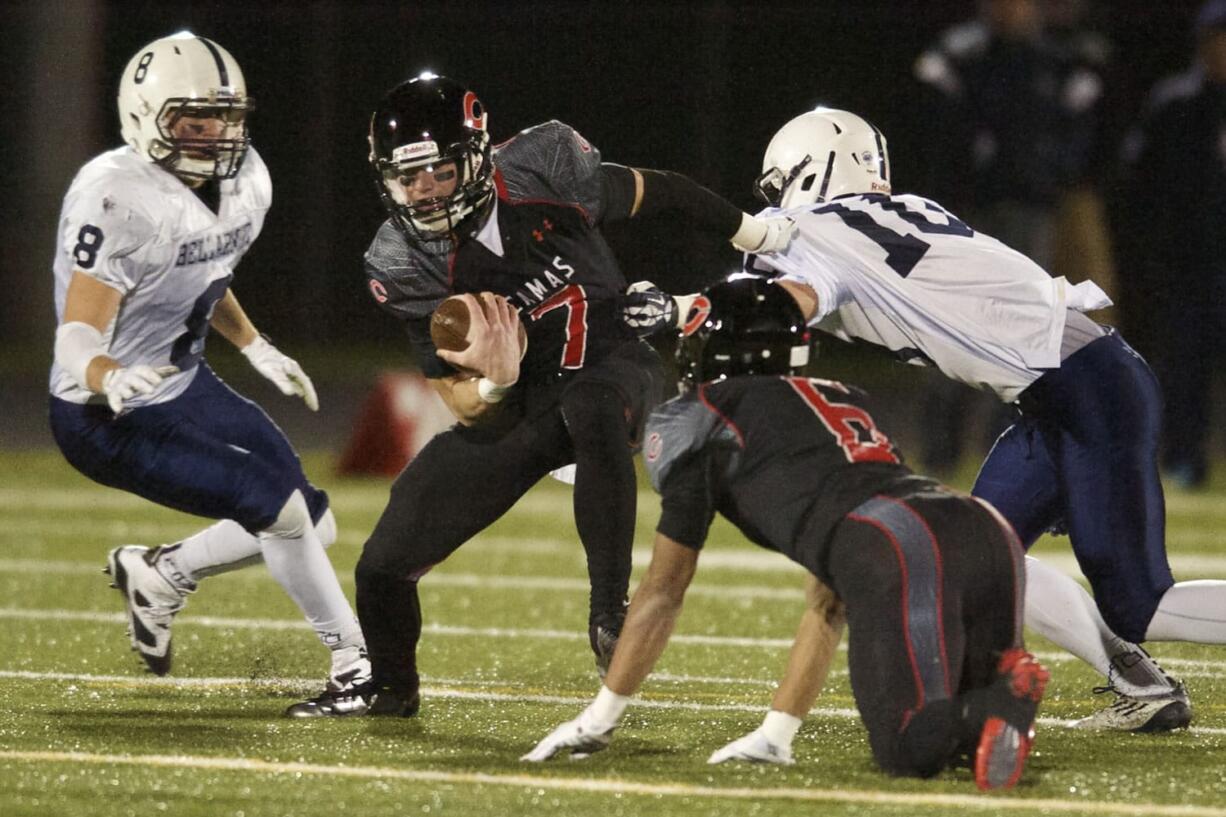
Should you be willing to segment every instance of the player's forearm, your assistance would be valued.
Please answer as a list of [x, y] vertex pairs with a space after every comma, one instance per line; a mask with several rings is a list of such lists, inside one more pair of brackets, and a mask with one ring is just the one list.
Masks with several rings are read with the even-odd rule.
[[771, 708], [803, 719], [811, 709], [820, 693], [830, 670], [843, 630], [842, 617], [831, 620], [821, 612], [810, 608], [804, 612], [789, 658], [785, 674], [772, 700]]
[[228, 289], [226, 293], [216, 305], [210, 323], [213, 328], [237, 348], [242, 349], [254, 341], [260, 335], [232, 292]]
[[605, 220], [618, 220], [660, 213], [674, 212], [686, 215], [696, 227], [710, 231], [725, 238], [731, 238], [739, 229], [744, 214], [737, 207], [683, 174], [672, 172], [605, 164], [602, 168], [606, 206]]
[[662, 589], [640, 586], [632, 601], [620, 634], [614, 656], [605, 680], [605, 686], [614, 692], [626, 696], [634, 695], [651, 671], [667, 644], [682, 608], [682, 596]]

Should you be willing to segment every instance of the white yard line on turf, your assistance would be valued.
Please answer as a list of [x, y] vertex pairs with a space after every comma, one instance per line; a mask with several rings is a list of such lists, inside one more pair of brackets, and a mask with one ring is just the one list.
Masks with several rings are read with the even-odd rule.
[[[300, 678], [272, 678], [254, 679], [231, 677], [197, 678], [175, 678], [140, 675], [131, 676], [15, 670], [0, 670], [0, 678], [39, 681], [53, 681], [87, 683], [128, 687], [197, 688], [247, 686], [282, 688], [312, 688], [318, 684], [318, 679]], [[466, 680], [425, 677], [427, 684], [421, 691], [426, 698], [553, 704], [580, 707], [590, 703], [590, 697], [582, 697], [526, 693], [481, 691], [462, 688], [476, 685]], [[637, 698], [632, 706], [654, 709], [711, 712], [728, 711], [762, 713], [767, 705], [765, 698], [761, 703], [705, 703], [652, 698]], [[809, 714], [815, 718], [859, 718], [855, 709], [816, 707]], [[1048, 717], [1039, 717], [1036, 722], [1048, 727], [1071, 728], [1072, 720]], [[1193, 726], [1187, 731], [1193, 734], [1226, 735], [1226, 728]], [[515, 687], [514, 683], [502, 682], [500, 686]]]
[[[436, 636], [496, 638], [530, 638], [548, 640], [587, 640], [587, 633], [578, 631], [523, 628], [486, 628], [455, 625], [426, 624], [423, 631]], [[59, 621], [81, 621], [93, 623], [123, 625], [127, 623], [125, 614], [93, 611], [0, 607], [0, 620]], [[212, 628], [278, 631], [309, 630], [307, 622], [294, 619], [249, 619], [186, 614], [176, 622], [176, 626], [198, 626]], [[671, 643], [720, 647], [773, 649], [778, 650], [791, 648], [792, 638], [772, 638], [681, 634], [671, 636]], [[1219, 678], [1226, 667], [1226, 661], [1164, 658], [1162, 664], [1186, 677], [1208, 677]], [[1080, 660], [1063, 651], [1042, 651], [1034, 653], [1042, 660], [1057, 663]]]
[[76, 752], [0, 751], [0, 759], [41, 763], [80, 763], [244, 772], [298, 776], [302, 775], [449, 784], [504, 786], [548, 790], [662, 797], [713, 798], [757, 801], [768, 800], [902, 806], [907, 808], [964, 809], [995, 813], [1016, 812], [1140, 815], [1163, 817], [1226, 817], [1226, 809], [1207, 806], [1087, 801], [1047, 798], [946, 794], [915, 792], [854, 791], [842, 789], [722, 787], [675, 783], [653, 783], [585, 778], [562, 778], [536, 774], [507, 774], [421, 770], [382, 767], [340, 766], [221, 757], [99, 754]]

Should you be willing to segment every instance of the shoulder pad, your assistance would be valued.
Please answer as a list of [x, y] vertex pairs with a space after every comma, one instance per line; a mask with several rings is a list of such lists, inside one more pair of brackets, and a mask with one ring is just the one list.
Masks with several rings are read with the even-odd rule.
[[411, 245], [389, 218], [379, 228], [365, 255], [365, 266], [368, 290], [380, 307], [402, 318], [422, 318], [432, 312], [439, 302], [450, 294], [447, 253], [451, 243], [445, 239], [425, 245], [432, 253]]
[[502, 175], [508, 197], [514, 200], [546, 200], [579, 207], [586, 211], [590, 221], [594, 221], [600, 205], [601, 176], [599, 172], [601, 161], [600, 152], [571, 127], [554, 119], [523, 131], [494, 149], [494, 162]]
[[709, 443], [715, 441], [734, 441], [739, 447], [739, 438], [720, 416], [691, 392], [671, 400], [656, 408], [648, 418], [644, 434], [643, 457], [649, 477], [656, 492], [660, 491], [674, 465], [686, 456], [700, 451]]

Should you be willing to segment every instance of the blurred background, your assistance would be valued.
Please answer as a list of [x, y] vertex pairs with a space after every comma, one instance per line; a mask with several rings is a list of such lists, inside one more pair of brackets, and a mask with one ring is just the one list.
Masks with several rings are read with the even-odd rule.
[[[1193, 65], [1197, 53], [1199, 0], [860, 0], [521, 2], [126, 2], [115, 0], [10, 1], [1, 3], [5, 33], [0, 62], [6, 82], [0, 98], [0, 294], [0, 391], [7, 418], [0, 426], [0, 448], [50, 445], [45, 419], [45, 380], [54, 329], [50, 264], [60, 200], [80, 164], [119, 143], [115, 107], [118, 72], [144, 43], [184, 28], [222, 43], [241, 64], [259, 109], [250, 120], [253, 140], [273, 174], [274, 205], [261, 236], [240, 267], [233, 287], [259, 327], [302, 362], [319, 386], [326, 414], [316, 419], [232, 367], [237, 386], [272, 410], [299, 445], [337, 445], [346, 438], [358, 405], [380, 369], [413, 366], [399, 328], [366, 294], [361, 256], [383, 215], [366, 160], [367, 118], [385, 90], [427, 68], [468, 83], [485, 101], [495, 142], [552, 117], [576, 127], [613, 162], [681, 171], [751, 211], [758, 208], [749, 192], [768, 139], [789, 118], [820, 103], [855, 110], [878, 124], [889, 138], [896, 192], [919, 192], [937, 199], [977, 228], [1000, 235], [1013, 230], [1053, 274], [1096, 279], [1123, 307], [1099, 319], [1119, 323], [1147, 356], [1161, 354], [1152, 309], [1128, 309], [1156, 279], [1136, 273], [1112, 226], [1127, 223], [1130, 170], [1127, 150], [1154, 84]], [[940, 469], [981, 451], [998, 418], [955, 395], [932, 395], [929, 378], [825, 342], [831, 366], [883, 390], [902, 431]], [[731, 250], [670, 220], [608, 231], [629, 279], [698, 280], [736, 263]], [[232, 354], [214, 339], [209, 358], [229, 378]], [[936, 433], [926, 417], [957, 416], [960, 427]]]

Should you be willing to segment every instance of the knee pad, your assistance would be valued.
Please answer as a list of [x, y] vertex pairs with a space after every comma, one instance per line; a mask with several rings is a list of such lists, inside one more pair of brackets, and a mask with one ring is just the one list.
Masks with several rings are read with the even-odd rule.
[[337, 524], [332, 510], [328, 508], [321, 517], [314, 527], [317, 535], [322, 545], [326, 548], [330, 546], [336, 541], [338, 534]]
[[295, 490], [290, 496], [274, 521], [259, 533], [260, 537], [268, 537], [290, 539], [301, 538], [314, 526], [305, 498], [300, 490]]

